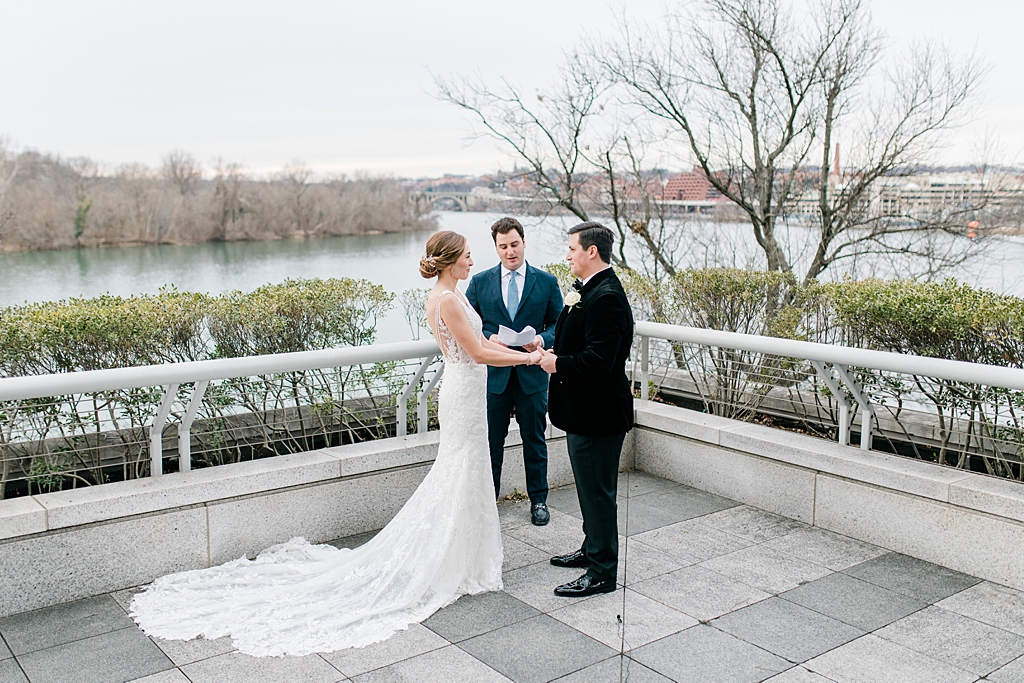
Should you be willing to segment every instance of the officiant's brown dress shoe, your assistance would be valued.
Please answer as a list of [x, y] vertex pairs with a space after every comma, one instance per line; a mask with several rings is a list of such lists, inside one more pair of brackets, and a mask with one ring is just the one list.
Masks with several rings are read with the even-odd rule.
[[613, 592], [616, 588], [616, 583], [614, 578], [602, 580], [596, 579], [588, 574], [585, 574], [576, 580], [559, 586], [554, 589], [554, 594], [563, 597], [584, 597], [597, 594]]
[[588, 568], [591, 564], [584, 551], [581, 549], [569, 554], [557, 556], [555, 556], [550, 559], [551, 564], [558, 567], [579, 568]]

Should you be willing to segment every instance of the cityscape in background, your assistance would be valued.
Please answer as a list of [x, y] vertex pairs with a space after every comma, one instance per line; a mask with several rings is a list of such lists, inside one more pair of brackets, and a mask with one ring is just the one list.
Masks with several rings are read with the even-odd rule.
[[[964, 231], [988, 230], [1008, 234], [1019, 234], [1024, 228], [1024, 168], [1001, 168], [954, 167], [922, 170], [904, 175], [884, 177], [874, 184], [870, 206], [864, 207], [871, 215], [921, 218], [946, 209], [962, 211], [967, 208]], [[503, 211], [533, 213], [557, 211], [558, 207], [545, 200], [544, 192], [526, 174], [514, 172], [487, 175], [447, 174], [440, 177], [401, 180], [400, 185], [418, 202], [436, 210], [479, 211]], [[701, 167], [695, 166], [689, 171], [673, 173], [656, 169], [648, 171], [645, 180], [648, 198], [669, 215], [720, 214], [735, 218], [738, 207], [714, 187]], [[799, 221], [812, 220], [819, 210], [820, 196], [814, 186], [791, 196], [784, 206], [785, 217]], [[829, 188], [840, 193], [852, 177], [840, 168], [838, 162], [828, 173]], [[582, 184], [584, 194], [597, 198], [607, 193], [606, 180], [595, 174]], [[821, 168], [809, 167], [801, 171], [795, 187], [807, 187], [820, 181]], [[635, 184], [627, 194], [632, 201], [639, 199], [642, 193]], [[971, 206], [978, 206], [977, 215], [969, 215]]]

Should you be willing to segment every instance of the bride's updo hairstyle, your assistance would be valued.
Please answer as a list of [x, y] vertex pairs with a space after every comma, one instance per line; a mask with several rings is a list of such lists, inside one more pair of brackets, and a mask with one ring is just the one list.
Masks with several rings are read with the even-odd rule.
[[465, 250], [466, 244], [465, 237], [452, 231], [439, 231], [431, 236], [426, 243], [425, 256], [421, 258], [419, 266], [420, 275], [427, 279], [436, 277], [448, 267], [456, 263]]

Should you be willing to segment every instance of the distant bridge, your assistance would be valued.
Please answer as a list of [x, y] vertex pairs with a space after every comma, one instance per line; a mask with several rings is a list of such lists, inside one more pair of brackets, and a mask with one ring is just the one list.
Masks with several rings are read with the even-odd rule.
[[472, 209], [483, 208], [487, 205], [486, 201], [482, 201], [470, 192], [446, 191], [416, 191], [409, 194], [418, 204], [422, 202], [432, 207], [443, 200], [453, 202], [458, 206], [460, 211], [468, 211]]
[[[408, 194], [417, 204], [424, 203], [432, 208], [438, 208], [437, 204], [443, 202], [454, 203], [460, 211], [475, 211], [505, 207], [516, 204], [521, 205], [528, 204], [542, 197], [505, 195], [491, 192], [474, 193], [467, 191], [413, 191]], [[715, 207], [727, 203], [720, 199], [699, 201], [689, 200], [660, 200], [656, 203], [661, 205], [667, 215], [675, 216], [710, 213]], [[626, 199], [623, 204], [639, 204], [638, 200]]]

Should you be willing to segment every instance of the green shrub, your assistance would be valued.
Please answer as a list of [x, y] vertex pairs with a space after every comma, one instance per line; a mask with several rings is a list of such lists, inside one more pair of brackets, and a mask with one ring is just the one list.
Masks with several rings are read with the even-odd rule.
[[1024, 299], [991, 293], [950, 279], [940, 283], [921, 283], [910, 281], [886, 281], [885, 280], [844, 281], [817, 286], [834, 326], [842, 330], [847, 344], [900, 353], [972, 362], [1020, 367], [1024, 358], [1021, 352], [1024, 338]]
[[203, 359], [207, 355], [204, 337], [205, 321], [210, 309], [211, 298], [205, 295], [166, 289], [155, 295], [144, 295], [125, 298], [107, 295], [90, 299], [80, 298], [13, 307], [0, 311], [0, 374], [11, 376], [69, 372]]
[[391, 308], [395, 296], [367, 280], [337, 279], [290, 279], [280, 284], [266, 285], [248, 293], [234, 291], [219, 297], [211, 308], [210, 331], [219, 357], [235, 357], [293, 352], [329, 348], [342, 345], [354, 346], [372, 343], [375, 337], [377, 318]]

